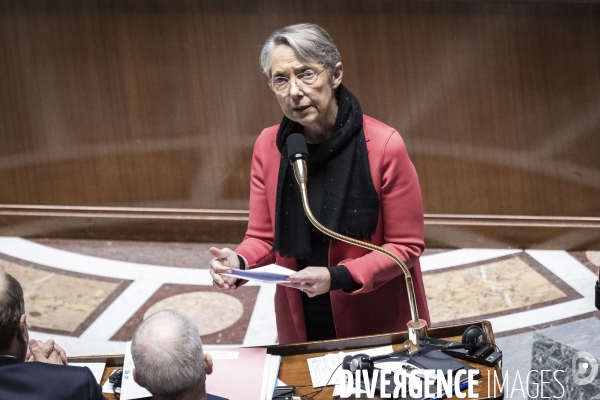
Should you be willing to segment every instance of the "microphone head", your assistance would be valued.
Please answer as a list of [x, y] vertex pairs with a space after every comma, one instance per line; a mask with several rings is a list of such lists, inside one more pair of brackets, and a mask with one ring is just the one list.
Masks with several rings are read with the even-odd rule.
[[472, 325], [467, 328], [463, 334], [462, 339], [463, 344], [467, 350], [471, 350], [486, 345], [487, 339], [485, 332], [479, 326]]
[[308, 151], [305, 140], [304, 136], [299, 133], [294, 133], [287, 137], [286, 143], [289, 161], [292, 162], [299, 159], [306, 159], [308, 156]]

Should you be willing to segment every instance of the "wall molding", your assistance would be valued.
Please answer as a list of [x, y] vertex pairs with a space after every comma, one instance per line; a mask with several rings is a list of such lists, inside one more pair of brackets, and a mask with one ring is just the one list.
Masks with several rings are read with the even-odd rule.
[[209, 220], [248, 221], [249, 212], [245, 210], [196, 209], [160, 208], [132, 207], [107, 207], [85, 206], [64, 206], [42, 205], [22, 205], [0, 204], [0, 215], [13, 216], [54, 217], [81, 218], [114, 218], [137, 219], [161, 219], [194, 220]]
[[582, 217], [560, 216], [534, 216], [512, 215], [468, 215], [446, 214], [425, 214], [425, 224], [430, 225], [453, 226], [487, 226], [542, 227], [567, 228], [600, 228], [600, 217]]
[[[0, 235], [5, 236], [124, 240], [191, 241], [222, 243], [237, 243], [243, 238], [249, 215], [248, 210], [192, 209], [127, 207], [103, 207], [0, 204]], [[492, 215], [425, 214], [425, 234], [428, 247], [456, 248], [461, 247], [529, 248], [581, 250], [600, 249], [600, 217]]]

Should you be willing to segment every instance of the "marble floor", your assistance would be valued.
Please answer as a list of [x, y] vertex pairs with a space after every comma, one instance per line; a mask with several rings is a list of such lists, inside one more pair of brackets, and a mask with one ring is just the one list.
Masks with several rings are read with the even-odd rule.
[[[277, 343], [273, 299], [275, 286], [268, 284], [249, 284], [231, 293], [222, 293], [213, 287], [207, 270], [209, 261], [208, 244], [45, 239], [27, 240], [14, 237], [0, 237], [0, 266], [17, 278], [24, 288], [28, 323], [33, 338], [45, 339], [52, 337], [66, 349], [69, 355], [108, 354], [124, 353], [124, 341], [130, 340], [136, 327], [145, 316], [161, 309], [175, 308], [187, 314], [198, 324], [204, 344], [225, 344], [262, 345]], [[600, 312], [594, 308], [594, 285], [600, 260], [600, 252], [571, 252], [556, 250], [461, 249], [452, 250], [430, 249], [420, 258], [433, 326], [439, 326], [486, 319], [491, 322], [499, 345], [504, 353], [504, 370], [516, 374], [519, 370], [522, 380], [529, 370], [562, 363], [569, 366], [575, 353], [583, 351], [600, 360]], [[577, 392], [582, 386], [575, 386], [568, 398], [595, 399], [593, 392]], [[518, 389], [504, 398], [529, 398]], [[600, 392], [600, 376], [586, 387]], [[219, 248], [234, 244], [217, 244]]]

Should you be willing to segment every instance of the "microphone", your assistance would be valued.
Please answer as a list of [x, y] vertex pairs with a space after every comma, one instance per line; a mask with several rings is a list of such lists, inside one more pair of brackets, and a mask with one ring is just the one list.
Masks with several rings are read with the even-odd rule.
[[599, 266], [598, 277], [598, 281], [596, 282], [595, 291], [595, 305], [598, 310], [600, 310], [600, 268]]
[[294, 174], [299, 186], [304, 210], [307, 217], [312, 224], [321, 232], [335, 239], [367, 249], [384, 254], [393, 259], [404, 272], [411, 314], [411, 320], [407, 323], [408, 341], [404, 344], [410, 354], [418, 352], [419, 348], [419, 338], [427, 337], [427, 325], [426, 321], [419, 319], [415, 296], [414, 287], [409, 269], [403, 261], [396, 255], [388, 250], [372, 244], [345, 236], [331, 230], [320, 223], [312, 214], [308, 200], [307, 189], [307, 174], [306, 159], [308, 156], [308, 152], [304, 136], [298, 133], [294, 133], [287, 138], [286, 143], [289, 161], [293, 166]]
[[306, 184], [307, 180], [307, 169], [305, 160], [308, 156], [308, 150], [304, 136], [299, 133], [293, 133], [287, 138], [286, 143], [289, 161], [292, 163], [296, 179], [302, 192], [307, 190]]

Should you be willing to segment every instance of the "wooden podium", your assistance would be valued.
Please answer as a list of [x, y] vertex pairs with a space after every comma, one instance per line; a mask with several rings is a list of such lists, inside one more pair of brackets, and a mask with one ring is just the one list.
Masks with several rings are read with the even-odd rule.
[[[326, 341], [301, 343], [297, 344], [265, 346], [269, 354], [282, 356], [279, 378], [289, 386], [296, 386], [297, 390], [296, 395], [307, 394], [315, 390], [311, 384], [311, 380], [306, 359], [323, 355], [327, 353], [345, 350], [355, 350], [389, 345], [393, 345], [394, 350], [400, 350], [407, 337], [406, 331], [390, 334], [358, 337]], [[501, 369], [499, 364], [494, 367], [489, 367], [461, 360], [461, 361], [479, 369], [482, 375], [474, 389], [474, 393], [478, 395], [478, 399], [482, 400], [503, 398], [503, 385]], [[483, 328], [488, 338], [488, 345], [495, 346], [495, 340], [491, 325], [487, 320], [468, 324], [433, 328], [429, 330], [429, 337], [451, 340], [461, 340], [462, 334], [469, 325], [477, 325]], [[112, 355], [110, 356], [92, 356], [69, 358], [69, 362], [106, 362], [106, 366], [102, 380], [102, 385], [115, 368], [123, 367], [124, 355]], [[333, 399], [333, 386], [329, 386], [316, 396], [315, 400]], [[116, 400], [115, 396], [111, 394], [104, 394], [110, 400]], [[453, 395], [452, 399], [459, 398]]]

